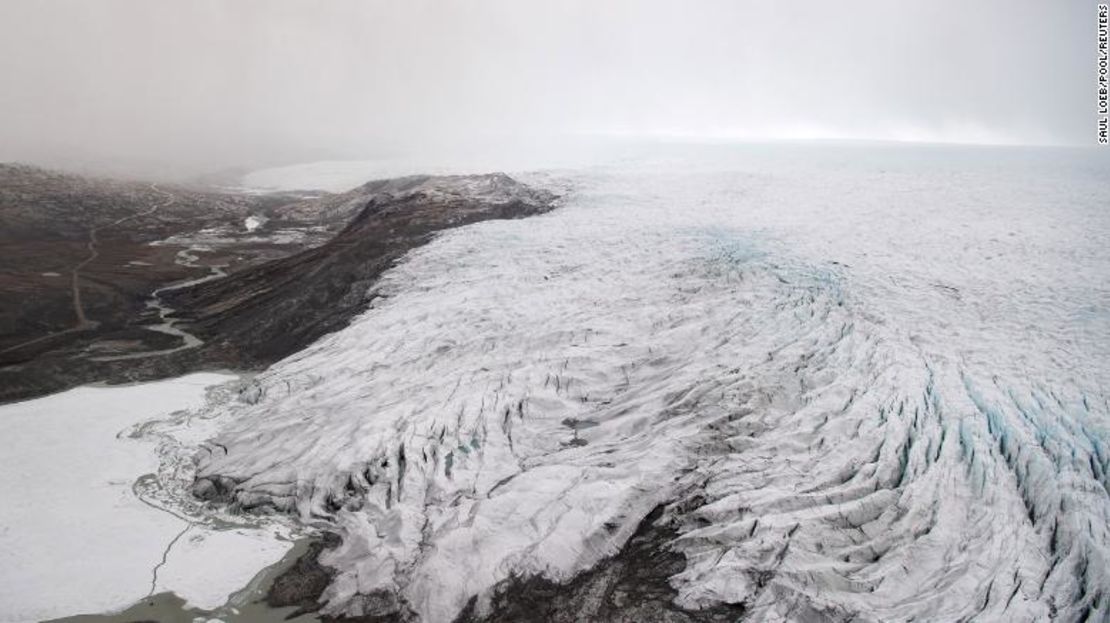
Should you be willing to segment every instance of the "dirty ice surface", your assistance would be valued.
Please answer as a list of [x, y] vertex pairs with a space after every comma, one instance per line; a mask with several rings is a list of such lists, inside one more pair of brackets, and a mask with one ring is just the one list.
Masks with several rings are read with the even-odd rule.
[[1086, 150], [868, 146], [720, 146], [668, 149], [616, 165], [537, 173], [524, 178], [564, 194], [560, 209], [537, 218], [483, 223], [451, 231], [407, 256], [377, 287], [383, 296], [349, 326], [270, 368], [236, 398], [219, 397], [201, 413], [224, 424], [198, 457], [198, 493], [233, 496], [240, 507], [281, 510], [340, 531], [345, 543], [324, 559], [340, 571], [324, 596], [329, 613], [374, 614], [410, 610], [426, 621], [449, 621], [476, 594], [480, 611], [492, 586], [514, 574], [540, 574], [563, 581], [618, 550], [644, 516], [661, 503], [681, 535], [671, 545], [686, 556], [686, 569], [671, 579], [679, 606], [745, 605], [753, 620], [1047, 620], [1108, 620], [1110, 611], [1110, 164], [1106, 154]]
[[149, 595], [173, 590], [195, 608], [216, 609], [264, 567], [280, 559], [291, 544], [266, 527], [193, 520], [146, 492], [163, 462], [161, 455], [177, 446], [173, 433], [184, 439], [212, 434], [170, 414], [202, 404], [207, 388], [236, 378], [226, 374], [200, 373], [160, 382], [118, 387], [82, 387], [46, 397], [0, 407], [0, 478], [4, 500], [0, 507], [0, 621], [34, 621], [84, 613], [98, 613], [122, 609]]

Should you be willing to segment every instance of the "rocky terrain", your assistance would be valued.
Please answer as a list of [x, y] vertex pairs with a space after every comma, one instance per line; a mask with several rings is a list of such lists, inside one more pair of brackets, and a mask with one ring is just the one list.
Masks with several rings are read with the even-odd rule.
[[552, 198], [527, 189], [505, 176], [462, 178], [418, 178], [372, 183], [337, 196], [320, 193], [251, 194], [82, 177], [21, 165], [0, 165], [0, 288], [0, 401], [23, 399], [89, 382], [145, 380], [215, 367], [262, 368], [342, 324], [367, 303], [365, 292], [378, 274], [403, 253], [429, 239], [438, 230], [484, 219], [523, 216], [547, 209]]

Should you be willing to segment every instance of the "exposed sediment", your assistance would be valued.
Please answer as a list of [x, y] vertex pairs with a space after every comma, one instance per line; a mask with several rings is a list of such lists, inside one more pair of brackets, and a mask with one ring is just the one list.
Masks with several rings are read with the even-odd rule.
[[310, 543], [307, 551], [290, 567], [275, 578], [265, 596], [265, 603], [272, 608], [297, 607], [292, 616], [317, 611], [321, 606], [319, 599], [334, 575], [334, 571], [319, 563], [319, 556], [324, 550], [335, 548], [339, 542], [338, 536], [332, 533], [326, 533]]

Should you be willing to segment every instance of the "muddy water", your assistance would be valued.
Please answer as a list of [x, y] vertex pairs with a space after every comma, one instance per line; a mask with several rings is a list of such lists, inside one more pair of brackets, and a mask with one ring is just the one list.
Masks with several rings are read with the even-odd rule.
[[294, 564], [308, 549], [312, 538], [301, 538], [296, 541], [290, 551], [278, 562], [262, 570], [244, 587], [229, 598], [226, 604], [216, 610], [206, 610], [188, 607], [182, 598], [171, 592], [160, 593], [146, 598], [122, 611], [110, 614], [85, 614], [51, 620], [50, 623], [130, 623], [140, 621], [156, 621], [160, 623], [192, 623], [200, 621], [222, 621], [226, 623], [265, 623], [284, 620], [293, 623], [307, 623], [321, 620], [313, 613], [303, 614], [289, 619], [298, 607], [271, 608], [265, 604], [264, 599], [275, 579]]

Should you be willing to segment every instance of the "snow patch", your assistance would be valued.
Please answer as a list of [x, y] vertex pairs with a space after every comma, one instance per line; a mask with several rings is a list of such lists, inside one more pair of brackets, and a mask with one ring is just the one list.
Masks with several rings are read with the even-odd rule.
[[249, 232], [253, 232], [262, 226], [266, 220], [264, 217], [256, 216], [252, 215], [247, 217], [244, 222], [245, 229]]

